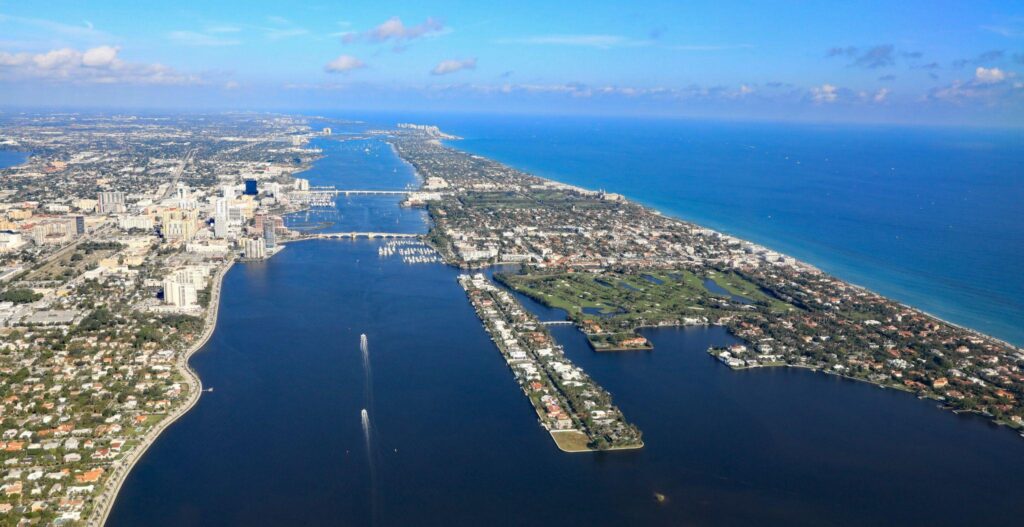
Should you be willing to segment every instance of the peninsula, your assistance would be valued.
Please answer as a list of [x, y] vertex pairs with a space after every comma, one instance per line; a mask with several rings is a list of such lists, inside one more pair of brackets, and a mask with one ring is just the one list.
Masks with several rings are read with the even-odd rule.
[[21, 165], [0, 169], [0, 315], [0, 460], [5, 468], [0, 497], [0, 524], [103, 525], [125, 478], [158, 436], [198, 402], [203, 384], [187, 362], [206, 343], [216, 328], [221, 280], [234, 261], [263, 259], [281, 249], [276, 239], [292, 236], [279, 215], [308, 206], [301, 193], [309, 183], [292, 176], [318, 157], [318, 151], [305, 147], [314, 133], [303, 118], [282, 115], [229, 114], [181, 117], [19, 113], [0, 117], [0, 144], [32, 154]]
[[636, 330], [646, 327], [714, 324], [725, 327], [746, 344], [708, 351], [731, 368], [794, 366], [852, 378], [938, 400], [948, 409], [985, 415], [997, 423], [1018, 429], [1024, 428], [1024, 352], [1015, 346], [949, 323], [829, 275], [809, 265], [756, 244], [658, 213], [616, 194], [579, 188], [527, 174], [483, 157], [463, 152], [442, 143], [435, 133], [405, 127], [389, 139], [401, 157], [412, 165], [425, 181], [424, 192], [417, 199], [425, 205], [433, 222], [427, 238], [447, 262], [467, 269], [515, 263], [519, 271], [498, 273], [495, 278], [506, 286], [552, 307], [563, 309], [597, 351], [648, 350], [653, 345]]

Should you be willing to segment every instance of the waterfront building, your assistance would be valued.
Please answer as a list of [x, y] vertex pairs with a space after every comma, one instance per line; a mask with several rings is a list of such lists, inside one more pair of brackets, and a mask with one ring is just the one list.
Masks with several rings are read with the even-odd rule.
[[274, 249], [276, 246], [275, 218], [271, 217], [265, 219], [263, 226], [263, 235], [265, 242], [265, 247], [268, 249]]
[[202, 289], [206, 287], [210, 273], [209, 267], [198, 265], [191, 265], [174, 270], [167, 278], [178, 283], [182, 283], [192, 285], [198, 289]]
[[186, 308], [196, 306], [198, 299], [196, 287], [189, 283], [180, 282], [173, 277], [168, 277], [163, 283], [164, 303], [179, 308]]
[[264, 240], [261, 238], [247, 238], [244, 240], [243, 247], [244, 257], [248, 259], [262, 259], [266, 258], [266, 248]]

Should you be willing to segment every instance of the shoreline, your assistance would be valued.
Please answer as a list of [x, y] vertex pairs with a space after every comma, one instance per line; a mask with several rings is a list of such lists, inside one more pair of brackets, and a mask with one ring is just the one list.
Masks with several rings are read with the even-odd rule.
[[[958, 330], [968, 337], [1000, 346], [1018, 353], [1024, 351], [1024, 346], [1018, 346], [1006, 340], [942, 318], [922, 309], [875, 291], [862, 285], [851, 282], [807, 262], [753, 241], [688, 220], [675, 213], [666, 214], [649, 204], [642, 201], [625, 197], [623, 201], [633, 204], [651, 213], [676, 222], [706, 229], [728, 238], [762, 248], [793, 259], [797, 265], [844, 284], [865, 294], [879, 298], [913, 312], [928, 320]], [[476, 154], [448, 140], [442, 143], [444, 149], [463, 155], [485, 159], [516, 172], [544, 181], [567, 186], [578, 191], [593, 192], [592, 190], [516, 168], [512, 165], [487, 156]], [[809, 366], [785, 363], [780, 366], [792, 367], [814, 371], [874, 385], [883, 389], [890, 388], [911, 393], [916, 393], [904, 388], [900, 388], [884, 383], [856, 377]], [[488, 262], [469, 264], [458, 262], [457, 266], [461, 268], [491, 268], [499, 266], [502, 262]], [[991, 422], [999, 426], [1005, 426], [1024, 437], [1021, 425], [993, 418]], [[926, 398], [947, 403], [939, 408], [951, 409], [945, 399], [918, 394], [918, 398]], [[592, 349], [596, 352], [617, 352], [634, 351], [634, 349], [595, 349], [591, 343]], [[569, 318], [577, 329], [583, 331], [577, 320]], [[533, 298], [548, 307], [554, 307], [539, 299]], [[760, 365], [756, 367], [776, 367], [781, 365]], [[671, 324], [670, 326], [686, 326], [689, 324]], [[648, 349], [640, 348], [635, 351], [651, 351]], [[639, 330], [643, 326], [633, 328], [633, 332]]]
[[715, 348], [705, 350], [709, 357], [720, 363], [735, 373], [768, 369], [786, 368], [800, 370], [835, 378], [845, 381], [852, 381], [885, 390], [891, 390], [913, 396], [918, 399], [937, 402], [936, 407], [941, 410], [950, 412], [956, 415], [972, 415], [986, 418], [986, 422], [997, 427], [1007, 429], [1011, 432], [1024, 438], [1024, 429], [1011, 423], [995, 419], [989, 414], [977, 410], [963, 409], [957, 409], [950, 406], [948, 400], [942, 398], [919, 394], [904, 386], [896, 384], [887, 384], [864, 378], [859, 378], [829, 370], [806, 365], [783, 363], [764, 363], [753, 366], [733, 366], [724, 363], [712, 352]]
[[101, 513], [95, 507], [85, 525], [99, 527], [105, 525], [122, 488], [128, 477], [136, 465], [164, 431], [189, 412], [199, 402], [203, 389], [201, 378], [189, 364], [190, 358], [207, 344], [215, 331], [219, 316], [219, 308], [223, 279], [237, 261], [232, 257], [214, 279], [203, 332], [198, 340], [189, 346], [177, 359], [175, 366], [187, 381], [190, 389], [188, 399], [149, 431], [141, 440], [138, 446], [126, 457], [119, 460], [109, 479], [104, 485], [99, 497], [97, 507], [103, 508]]
[[[693, 220], [686, 219], [683, 215], [672, 212], [667, 213], [644, 201], [628, 197], [623, 194], [627, 201], [642, 207], [655, 214], [681, 222], [690, 224], [719, 233], [737, 240], [765, 248], [784, 256], [792, 258], [800, 265], [816, 270], [823, 274], [837, 279], [848, 285], [867, 293], [892, 301], [903, 307], [920, 313], [934, 320], [972, 334], [977, 337], [994, 341], [1019, 351], [1024, 351], [1024, 345], [1018, 345], [1001, 338], [985, 333], [980, 330], [947, 320], [925, 310], [902, 301], [885, 295], [867, 287], [850, 281], [810, 263], [792, 256], [787, 253], [774, 249], [767, 245], [733, 234], [726, 230], [708, 226]], [[565, 182], [518, 168], [513, 165], [500, 160], [457, 147], [444, 141], [444, 146], [467, 155], [480, 157], [503, 165], [515, 170], [544, 180], [589, 192], [595, 192], [593, 189]], [[469, 265], [469, 269], [480, 268], [487, 268], [506, 264], [504, 262]]]
[[[709, 219], [702, 220], [692, 219], [686, 214], [680, 211], [664, 211], [647, 199], [642, 199], [630, 196], [625, 192], [618, 192], [629, 201], [662, 216], [712, 230], [726, 236], [767, 248], [782, 255], [792, 257], [800, 264], [816, 269], [825, 274], [836, 278], [849, 285], [869, 293], [883, 297], [909, 309], [917, 311], [935, 320], [974, 334], [980, 338], [991, 339], [1010, 347], [1024, 351], [1024, 342], [1016, 344], [1004, 338], [985, 333], [983, 330], [971, 328], [963, 323], [954, 322], [913, 305], [907, 301], [880, 292], [842, 277], [836, 272], [824, 270], [818, 265], [832, 267], [833, 263], [814, 264], [773, 247], [778, 243], [786, 244], [776, 236], [770, 236], [766, 242], [755, 241], [751, 233], [741, 234], [717, 221]], [[511, 161], [506, 161], [492, 155], [479, 153], [456, 144], [458, 140], [445, 140], [444, 146], [470, 155], [488, 159], [516, 170], [542, 179], [592, 192], [592, 188], [563, 181], [550, 176], [519, 167]], [[815, 259], [825, 259], [818, 255]]]

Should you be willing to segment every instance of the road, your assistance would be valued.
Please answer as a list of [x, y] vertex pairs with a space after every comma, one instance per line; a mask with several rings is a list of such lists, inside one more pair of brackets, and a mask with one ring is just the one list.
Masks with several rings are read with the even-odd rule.
[[198, 149], [192, 148], [185, 156], [179, 165], [175, 170], [172, 177], [172, 180], [161, 198], [161, 200], [170, 198], [173, 194], [180, 178], [185, 168], [195, 155]]

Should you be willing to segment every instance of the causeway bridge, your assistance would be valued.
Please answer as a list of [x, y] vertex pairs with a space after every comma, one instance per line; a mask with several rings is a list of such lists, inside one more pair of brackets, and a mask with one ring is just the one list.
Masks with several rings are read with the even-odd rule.
[[330, 233], [322, 233], [308, 234], [286, 240], [282, 240], [279, 242], [284, 243], [316, 239], [356, 239], [360, 238], [375, 239], [416, 239], [421, 237], [421, 234], [409, 233], [379, 232], [334, 232]]
[[333, 196], [342, 195], [346, 196], [355, 195], [407, 195], [415, 191], [403, 190], [371, 190], [349, 189], [319, 188], [312, 188], [307, 191], [300, 191], [302, 194], [310, 196]]

